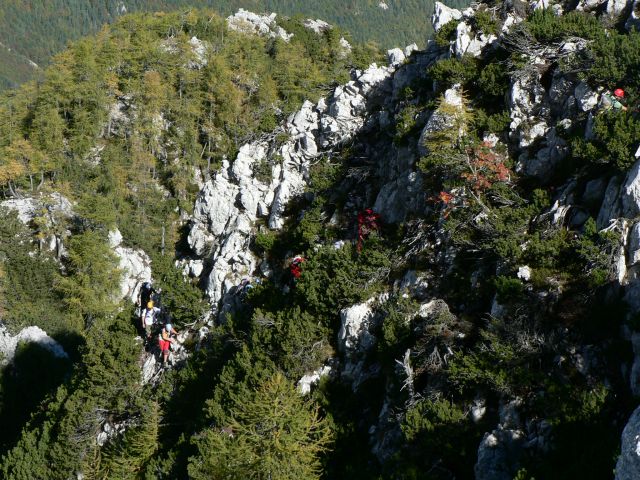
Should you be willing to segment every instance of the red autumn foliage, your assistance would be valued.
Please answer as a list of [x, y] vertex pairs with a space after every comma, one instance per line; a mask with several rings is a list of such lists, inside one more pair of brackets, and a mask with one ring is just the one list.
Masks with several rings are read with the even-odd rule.
[[371, 233], [379, 229], [379, 223], [380, 215], [369, 208], [362, 212], [358, 213], [358, 239], [357, 248], [358, 252], [361, 251], [362, 245], [363, 240]]
[[485, 191], [491, 187], [495, 182], [506, 182], [510, 180], [511, 176], [511, 172], [504, 164], [504, 157], [492, 150], [488, 144], [484, 143], [475, 147], [470, 148], [468, 152], [470, 160], [470, 171], [462, 174], [462, 177], [474, 191], [479, 192]]

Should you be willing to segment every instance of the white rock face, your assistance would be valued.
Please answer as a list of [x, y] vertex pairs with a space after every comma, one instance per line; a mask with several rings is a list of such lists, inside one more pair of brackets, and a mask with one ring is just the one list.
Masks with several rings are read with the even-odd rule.
[[620, 195], [622, 206], [622, 215], [625, 217], [630, 218], [634, 217], [640, 213], [640, 161], [637, 161], [632, 167], [628, 174]]
[[596, 107], [598, 103], [599, 95], [590, 88], [586, 82], [581, 82], [576, 86], [574, 95], [578, 106], [583, 112], [591, 111]]
[[55, 357], [62, 358], [68, 358], [67, 354], [59, 343], [47, 335], [45, 331], [36, 326], [32, 326], [24, 328], [16, 336], [11, 336], [4, 326], [0, 325], [0, 365], [9, 363], [13, 359], [17, 347], [20, 342], [35, 343], [52, 353]]
[[122, 236], [118, 229], [109, 232], [109, 239], [110, 245], [119, 260], [119, 267], [123, 273], [120, 285], [120, 298], [126, 299], [134, 303], [136, 303], [140, 288], [143, 283], [151, 281], [151, 261], [147, 254], [141, 250], [136, 250], [122, 246]]
[[531, 277], [532, 272], [530, 267], [528, 266], [522, 266], [518, 268], [517, 277], [525, 281], [529, 281]]
[[[518, 135], [520, 125], [524, 123], [532, 123], [536, 121], [533, 118], [533, 122], [528, 122], [535, 107], [541, 103], [545, 94], [545, 90], [540, 81], [540, 74], [534, 71], [529, 71], [525, 74], [518, 76], [512, 84], [509, 99], [510, 115], [512, 120], [510, 127], [512, 134], [516, 133], [516, 138], [520, 136], [520, 148], [528, 146], [537, 138], [545, 134], [546, 132], [545, 128], [534, 127], [530, 130], [536, 130], [523, 135]], [[532, 59], [532, 63], [536, 63], [536, 59]], [[540, 120], [534, 125], [538, 125]]]
[[432, 16], [432, 22], [434, 29], [436, 32], [440, 30], [440, 28], [452, 20], [460, 20], [462, 17], [462, 13], [458, 10], [447, 6], [440, 2], [435, 2], [434, 12]]
[[195, 259], [197, 260], [179, 260], [175, 262], [177, 267], [182, 269], [184, 277], [198, 278], [202, 275], [204, 268], [204, 264], [202, 260]]
[[516, 165], [516, 171], [525, 175], [538, 178], [544, 180], [552, 173], [555, 168], [566, 156], [568, 152], [566, 140], [557, 135], [555, 127], [548, 128], [546, 122], [539, 122], [532, 127], [527, 131], [521, 131], [521, 137], [520, 144], [522, 147], [530, 145], [535, 139], [544, 138], [542, 147], [537, 150], [535, 156], [531, 158], [524, 153]]
[[634, 480], [640, 478], [640, 406], [632, 414], [623, 431], [622, 436], [621, 452], [616, 465], [615, 472], [615, 480]]
[[[10, 199], [0, 202], [0, 206], [16, 212], [19, 220], [26, 225], [30, 225], [36, 217], [45, 217], [48, 227], [53, 227], [75, 216], [72, 203], [64, 196], [56, 192], [45, 196]], [[65, 254], [65, 250], [63, 242], [70, 234], [69, 230], [59, 234], [53, 234], [44, 239], [43, 245], [49, 248], [49, 250], [57, 252], [58, 258]]]
[[631, 229], [630, 228], [628, 243], [628, 257], [627, 261], [629, 265], [637, 265], [640, 261], [640, 223], [635, 223]]
[[405, 57], [408, 58], [414, 52], [420, 51], [419, 50], [418, 44], [414, 43], [405, 47], [404, 52]]
[[632, 0], [608, 0], [606, 8], [606, 14], [611, 17], [617, 17], [622, 14], [625, 9], [632, 3]]
[[154, 376], [157, 370], [158, 362], [155, 355], [147, 355], [143, 362], [141, 370], [142, 384], [144, 385], [150, 382]]
[[[258, 261], [249, 248], [256, 219], [267, 217], [269, 229], [281, 229], [284, 223], [284, 211], [289, 201], [304, 192], [307, 183], [310, 164], [327, 150], [348, 141], [364, 125], [368, 112], [368, 97], [377, 95], [378, 90], [389, 92], [391, 87], [389, 81], [393, 68], [379, 67], [375, 64], [363, 71], [355, 71], [350, 82], [337, 88], [327, 99], [321, 99], [316, 106], [307, 100], [299, 111], [291, 115], [281, 129], [289, 138], [282, 144], [260, 140], [242, 146], [234, 162], [224, 161], [221, 170], [201, 189], [195, 204], [188, 241], [194, 255], [200, 258], [209, 254], [212, 267], [206, 282], [206, 292], [215, 311], [225, 311], [224, 303], [233, 301], [229, 292], [244, 279], [258, 274]], [[254, 168], [266, 162], [271, 166], [270, 179], [261, 181], [254, 176]]]
[[41, 214], [42, 210], [46, 210], [53, 214], [60, 214], [64, 217], [69, 218], [74, 215], [71, 202], [59, 193], [54, 193], [48, 196], [38, 198], [30, 197], [10, 199], [0, 202], [0, 206], [16, 212], [19, 220], [25, 224], [29, 224], [37, 216]]
[[375, 343], [377, 339], [368, 331], [372, 324], [375, 316], [371, 306], [371, 302], [360, 304], [341, 310], [340, 314], [341, 318], [341, 326], [338, 335], [338, 345], [341, 351], [347, 352], [364, 351], [369, 350]]
[[245, 10], [241, 8], [238, 12], [231, 16], [227, 17], [227, 24], [229, 29], [232, 30], [252, 34], [256, 34], [273, 38], [279, 38], [287, 42], [292, 38], [293, 34], [289, 34], [283, 29], [277, 25], [275, 20], [277, 16], [275, 13], [268, 15], [260, 15]]
[[596, 9], [606, 1], [607, 0], [580, 0], [577, 5], [575, 9], [578, 11], [592, 11]]
[[395, 67], [402, 64], [405, 60], [405, 55], [403, 51], [399, 48], [395, 48], [387, 51], [387, 56], [389, 65]]
[[459, 22], [456, 28], [456, 38], [452, 46], [452, 53], [459, 58], [466, 54], [471, 56], [478, 57], [486, 46], [497, 40], [496, 35], [476, 34], [472, 31], [471, 26], [465, 22]]
[[380, 365], [366, 366], [366, 354], [376, 345], [377, 340], [372, 331], [378, 325], [380, 318], [375, 312], [372, 307], [374, 299], [370, 299], [366, 302], [341, 310], [341, 325], [338, 335], [338, 350], [343, 353], [344, 363], [341, 373], [343, 379], [350, 382], [353, 390], [356, 391], [362, 382], [377, 374]]
[[329, 375], [332, 370], [330, 366], [326, 365], [321, 368], [315, 371], [309, 375], [305, 375], [298, 381], [297, 385], [299, 393], [303, 395], [307, 395], [311, 390], [312, 386], [316, 385], [320, 380], [322, 378]]
[[600, 229], [608, 227], [611, 221], [619, 216], [619, 194], [621, 186], [621, 180], [615, 176], [610, 179], [605, 191], [604, 196], [596, 222], [598, 228]]
[[320, 34], [327, 30], [333, 28], [330, 24], [322, 20], [318, 19], [308, 19], [304, 21], [303, 25], [307, 28], [314, 31], [315, 33]]

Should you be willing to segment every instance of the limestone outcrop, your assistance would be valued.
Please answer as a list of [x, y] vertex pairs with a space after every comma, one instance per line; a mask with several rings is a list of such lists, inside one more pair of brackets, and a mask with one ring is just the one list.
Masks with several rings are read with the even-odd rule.
[[[206, 277], [206, 292], [214, 309], [219, 312], [224, 311], [224, 299], [242, 279], [257, 275], [258, 260], [249, 248], [257, 219], [263, 218], [271, 229], [281, 229], [284, 223], [284, 212], [289, 201], [302, 194], [307, 184], [310, 163], [325, 152], [342, 144], [352, 138], [364, 126], [372, 93], [381, 89], [389, 91], [392, 68], [374, 65], [363, 71], [354, 71], [352, 80], [343, 86], [337, 87], [331, 95], [315, 104], [306, 101], [299, 111], [291, 115], [282, 127], [280, 134], [288, 137], [284, 143], [279, 143], [273, 138], [266, 138], [242, 146], [233, 162], [225, 160], [220, 170], [201, 190], [196, 201], [188, 237], [192, 257], [183, 260], [186, 269], [195, 274], [199, 269], [196, 262], [206, 259], [211, 268], [201, 271]], [[270, 173], [267, 179], [256, 175], [255, 169], [266, 166]]]
[[18, 345], [22, 342], [29, 343], [33, 343], [47, 350], [54, 356], [60, 358], [69, 358], [64, 349], [57, 341], [52, 338], [43, 330], [36, 326], [25, 327], [15, 335], [11, 335], [3, 325], [0, 325], [0, 365], [8, 363], [13, 359]]
[[144, 251], [123, 246], [123, 239], [121, 233], [117, 229], [109, 232], [109, 243], [115, 254], [119, 260], [119, 267], [122, 272], [122, 276], [119, 291], [120, 298], [126, 299], [135, 304], [137, 301], [140, 288], [143, 283], [151, 281], [152, 272], [151, 269], [151, 260]]

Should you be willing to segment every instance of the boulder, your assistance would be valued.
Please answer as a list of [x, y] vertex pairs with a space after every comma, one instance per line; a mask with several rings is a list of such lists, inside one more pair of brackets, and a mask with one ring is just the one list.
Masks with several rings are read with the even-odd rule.
[[459, 58], [466, 54], [471, 56], [478, 57], [486, 46], [497, 40], [496, 36], [492, 34], [488, 35], [484, 34], [477, 34], [473, 32], [471, 26], [465, 22], [459, 22], [456, 28], [456, 37], [452, 47], [452, 53]]
[[123, 96], [113, 103], [109, 109], [106, 125], [103, 133], [105, 137], [109, 137], [113, 136], [120, 137], [124, 137], [130, 134], [131, 122], [136, 115], [135, 109], [131, 104], [131, 98], [127, 96]]
[[583, 81], [578, 84], [575, 88], [574, 95], [578, 108], [584, 112], [590, 111], [594, 109], [598, 103], [599, 95], [590, 88], [587, 83]]
[[470, 411], [472, 421], [477, 424], [483, 419], [486, 413], [487, 408], [486, 407], [486, 400], [483, 398], [476, 398], [473, 402]]
[[436, 1], [434, 8], [434, 12], [432, 16], [432, 22], [435, 32], [439, 31], [441, 27], [453, 20], [458, 20], [462, 18], [462, 14], [458, 9], [451, 8], [440, 2]]
[[629, 233], [628, 242], [628, 248], [627, 246], [628, 256], [627, 261], [628, 265], [637, 265], [640, 261], [640, 222], [634, 224]]
[[600, 205], [604, 197], [607, 185], [607, 179], [602, 177], [597, 178], [589, 181], [585, 186], [584, 191], [582, 195], [582, 202], [587, 205], [591, 206], [595, 206]]
[[364, 303], [351, 306], [340, 311], [341, 323], [340, 329], [338, 335], [338, 348], [343, 352], [362, 352], [370, 349], [376, 344], [376, 339], [370, 332], [371, 327], [374, 325], [376, 316], [371, 306], [372, 300]]
[[[509, 94], [509, 101], [510, 115], [512, 120], [510, 125], [511, 137], [519, 140], [519, 146], [522, 148], [529, 146], [535, 139], [544, 135], [548, 129], [545, 122], [541, 118], [536, 118], [535, 114], [538, 110], [543, 101], [545, 94], [545, 90], [540, 81], [541, 76], [538, 70], [534, 68], [530, 68], [518, 75], [513, 82]], [[531, 58], [529, 63], [533, 65], [544, 63], [544, 60], [536, 58]], [[527, 128], [521, 129], [521, 126], [531, 126]]]
[[526, 266], [521, 266], [518, 268], [517, 277], [522, 280], [527, 281], [531, 279], [532, 272], [530, 267], [525, 265]]
[[403, 221], [409, 212], [415, 212], [420, 211], [426, 200], [424, 193], [422, 177], [419, 172], [411, 171], [405, 171], [395, 179], [387, 183], [381, 188], [375, 201], [373, 209], [378, 213], [384, 222], [389, 223], [395, 223]]
[[387, 51], [387, 57], [389, 65], [393, 67], [396, 67], [402, 64], [405, 60], [405, 55], [403, 51], [399, 48], [395, 48]]
[[406, 291], [412, 296], [419, 300], [424, 300], [427, 296], [430, 282], [427, 276], [414, 270], [407, 270], [403, 278], [395, 282], [394, 287], [396, 289], [401, 293]]
[[548, 179], [560, 162], [567, 156], [568, 150], [566, 141], [557, 135], [555, 127], [548, 128], [546, 123], [540, 122], [531, 127], [529, 130], [521, 130], [520, 147], [529, 146], [535, 139], [544, 138], [544, 143], [542, 147], [537, 150], [534, 157], [529, 157], [525, 152], [521, 155], [516, 165], [516, 172], [544, 181]]
[[419, 51], [419, 48], [416, 42], [405, 47], [404, 52], [405, 57], [408, 58], [415, 52]]
[[625, 427], [622, 434], [620, 455], [617, 462], [615, 470], [615, 480], [635, 480], [640, 478], [640, 406], [632, 414]]
[[203, 224], [197, 222], [189, 231], [187, 238], [188, 243], [196, 257], [203, 257], [209, 250], [215, 242], [215, 237], [209, 234], [208, 230], [204, 228]]
[[158, 362], [154, 354], [150, 354], [145, 356], [142, 366], [141, 370], [142, 384], [144, 385], [149, 383], [157, 372]]
[[245, 33], [254, 34], [275, 38], [279, 38], [288, 43], [293, 35], [288, 33], [278, 25], [275, 20], [277, 15], [273, 13], [269, 15], [259, 15], [241, 8], [233, 15], [227, 17], [228, 29]]
[[351, 383], [352, 390], [356, 391], [363, 382], [370, 378], [379, 374], [380, 368], [379, 364], [370, 364], [367, 360], [367, 353], [376, 346], [377, 340], [373, 333], [382, 318], [374, 311], [373, 306], [375, 299], [371, 299], [366, 302], [343, 309], [340, 313], [341, 323], [337, 340], [338, 350], [342, 353], [343, 367], [340, 373], [343, 380]]

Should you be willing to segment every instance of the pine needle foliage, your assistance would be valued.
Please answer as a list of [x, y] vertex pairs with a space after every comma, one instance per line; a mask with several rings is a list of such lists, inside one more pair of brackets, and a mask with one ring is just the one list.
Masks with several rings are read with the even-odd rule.
[[208, 429], [194, 439], [200, 455], [190, 458], [189, 475], [195, 480], [204, 480], [237, 478], [261, 480], [315, 479], [320, 478], [320, 455], [327, 445], [330, 439], [326, 422], [321, 418], [317, 409], [310, 406], [299, 394], [291, 383], [281, 373], [277, 373], [257, 388], [250, 398], [238, 398], [231, 407], [226, 422], [222, 425]]

